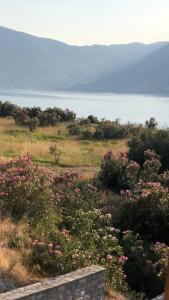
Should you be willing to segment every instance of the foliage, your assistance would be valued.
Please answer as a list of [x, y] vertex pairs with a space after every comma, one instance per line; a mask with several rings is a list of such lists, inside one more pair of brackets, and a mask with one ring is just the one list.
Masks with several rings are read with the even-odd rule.
[[136, 162], [132, 161], [129, 161], [126, 155], [122, 153], [118, 156], [113, 154], [110, 150], [104, 157], [104, 158], [101, 165], [101, 170], [99, 175], [99, 179], [103, 182], [105, 186], [115, 191], [120, 191], [123, 189], [128, 189], [131, 187], [136, 183], [138, 179], [140, 166]]
[[15, 114], [17, 110], [17, 106], [6, 101], [7, 102], [4, 102], [0, 101], [0, 117], [8, 117], [12, 116], [12, 118]]
[[39, 126], [39, 122], [38, 118], [34, 117], [35, 118], [30, 119], [32, 118], [28, 118], [26, 122], [25, 123], [25, 127], [28, 127], [30, 131], [30, 132], [34, 132], [37, 127]]
[[89, 129], [85, 129], [87, 130], [83, 130], [81, 134], [82, 134], [82, 138], [85, 140], [89, 140], [93, 139], [93, 134], [91, 130]]
[[50, 146], [49, 151], [49, 153], [53, 155], [54, 157], [55, 164], [58, 164], [60, 159], [61, 153], [60, 149], [55, 145], [51, 145], [53, 146]]
[[108, 152], [105, 156], [101, 166], [101, 170], [99, 178], [106, 187], [118, 192], [121, 196], [118, 207], [113, 201], [111, 210], [113, 214], [113, 225], [123, 231], [122, 240], [121, 244], [124, 250], [124, 255], [128, 257], [124, 270], [126, 275], [128, 285], [137, 292], [143, 292], [150, 298], [154, 297], [162, 292], [164, 284], [165, 273], [167, 266], [168, 259], [167, 255], [169, 250], [168, 246], [169, 244], [168, 234], [169, 228], [169, 210], [168, 171], [162, 172], [160, 158], [153, 150], [145, 150], [143, 158], [144, 163], [140, 165], [136, 162], [132, 161], [125, 155], [121, 154], [118, 156], [113, 155], [112, 152]]
[[32, 256], [33, 264], [39, 266], [39, 271], [45, 274], [58, 275], [66, 273], [91, 264], [99, 264], [106, 267], [106, 279], [107, 287], [113, 286], [117, 290], [126, 290], [125, 278], [123, 268], [124, 262], [128, 259], [123, 256], [123, 251], [118, 241], [117, 235], [119, 231], [111, 228], [109, 225], [110, 220], [109, 216], [103, 215], [98, 211], [96, 210], [89, 212], [84, 212], [80, 210], [76, 212], [76, 218], [72, 221], [73, 226], [71, 231], [64, 229], [57, 231], [55, 238], [51, 243], [47, 243], [36, 241], [33, 244], [34, 248]]
[[144, 151], [149, 149], [153, 150], [160, 156], [161, 160], [162, 169], [164, 170], [169, 169], [169, 131], [168, 129], [164, 130], [157, 129], [157, 130], [148, 129], [144, 131], [139, 135], [131, 138], [131, 139], [128, 144], [129, 148], [129, 152], [128, 155], [129, 159], [133, 160], [141, 164], [143, 164], [145, 160], [144, 153]]
[[5, 117], [9, 116], [13, 117], [17, 125], [28, 127], [32, 132], [38, 125], [43, 126], [53, 126], [57, 125], [58, 122], [63, 122], [74, 121], [76, 117], [75, 113], [67, 109], [63, 110], [59, 108], [53, 107], [55, 108], [48, 108], [43, 111], [40, 107], [34, 107], [30, 108], [28, 107], [22, 108], [10, 103], [11, 102], [1, 102], [0, 100], [0, 117]]
[[[113, 289], [127, 293], [131, 288], [137, 292], [145, 293], [149, 297], [153, 297], [162, 292], [167, 261], [168, 243], [169, 206], [168, 191], [168, 173], [159, 174], [161, 166], [158, 155], [153, 151], [148, 150], [144, 153], [145, 162], [142, 166], [135, 162], [129, 160], [126, 155], [121, 154], [117, 157], [109, 152], [103, 160], [102, 178], [111, 189], [118, 191], [118, 195], [101, 189], [104, 187], [97, 185], [93, 182], [82, 180], [77, 173], [68, 172], [60, 175], [45, 172], [34, 165], [28, 156], [15, 159], [0, 165], [0, 200], [1, 218], [9, 216], [16, 222], [21, 220], [29, 225], [32, 244], [25, 261], [34, 272], [46, 276], [55, 276], [93, 264], [100, 264], [106, 268], [106, 285], [108, 289]], [[15, 247], [22, 247], [21, 240], [16, 237], [11, 240]], [[129, 228], [134, 232], [128, 231]]]
[[120, 216], [118, 221], [118, 225], [124, 230], [129, 229], [133, 230], [134, 232], [139, 233], [145, 238], [150, 241], [157, 241], [164, 242], [169, 244], [169, 239], [167, 233], [169, 229], [169, 199], [168, 188], [163, 187], [159, 182], [147, 182], [139, 181], [135, 186], [132, 191], [127, 191], [122, 193], [122, 196], [125, 197], [125, 201], [120, 211]]
[[96, 124], [99, 123], [98, 118], [97, 117], [93, 115], [89, 115], [88, 118], [92, 124]]
[[142, 239], [140, 237], [138, 234], [134, 235], [132, 231], [127, 230], [123, 232], [122, 239], [122, 244], [124, 249], [124, 253], [129, 258], [124, 266], [125, 273], [127, 277], [127, 281], [130, 287], [137, 292], [141, 292], [147, 295], [148, 299], [152, 299], [154, 296], [158, 295], [163, 291], [164, 285], [165, 275], [167, 267], [168, 255], [169, 248], [165, 244], [157, 243], [153, 244], [149, 244]]
[[[130, 124], [131, 123], [125, 124], [121, 124], [119, 120], [115, 120], [117, 121], [105, 121], [95, 122], [97, 125], [94, 131], [90, 131], [90, 134], [86, 134], [86, 131], [89, 131], [89, 129], [82, 133], [83, 137], [83, 139], [88, 139], [103, 140], [118, 139], [122, 139], [127, 138], [131, 136], [136, 135], [142, 131], [143, 129], [142, 125]], [[94, 124], [94, 119], [93, 122]]]
[[31, 157], [27, 156], [15, 159], [14, 159], [9, 162], [0, 165], [0, 209], [2, 217], [7, 216], [11, 217], [14, 220], [18, 221], [26, 217], [30, 224], [34, 224], [34, 227], [38, 226], [38, 222], [40, 222], [46, 218], [51, 216], [51, 220], [56, 224], [57, 220], [57, 215], [54, 217], [54, 197], [51, 184], [52, 184], [52, 179], [50, 175], [46, 176], [41, 172], [37, 168], [32, 162]]
[[81, 134], [81, 130], [79, 126], [80, 125], [74, 124], [72, 124], [67, 127], [68, 129], [68, 131], [70, 136], [73, 135], [80, 135]]
[[150, 129], [155, 129], [156, 128], [158, 124], [155, 118], [151, 117], [150, 119], [145, 122], [146, 127]]

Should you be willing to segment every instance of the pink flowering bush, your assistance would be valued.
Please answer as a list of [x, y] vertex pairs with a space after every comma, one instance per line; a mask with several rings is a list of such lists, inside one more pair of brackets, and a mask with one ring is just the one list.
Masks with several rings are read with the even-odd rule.
[[169, 230], [169, 192], [168, 188], [163, 186], [158, 182], [145, 182], [141, 180], [135, 185], [135, 188], [130, 191], [125, 191], [121, 193], [122, 196], [125, 200], [121, 206], [119, 219], [117, 222], [118, 224], [123, 230], [130, 229], [137, 233], [141, 234], [142, 236], [150, 241], [160, 241], [169, 244], [169, 238], [168, 234]]
[[43, 225], [49, 218], [54, 222], [57, 220], [56, 215], [54, 212], [54, 196], [52, 188], [52, 178], [49, 173], [47, 176], [36, 167], [33, 163], [31, 157], [27, 156], [14, 159], [6, 163], [0, 164], [0, 212], [2, 217], [10, 216], [14, 221], [18, 221], [26, 217], [30, 224], [38, 225], [40, 230], [40, 223], [43, 219]]
[[[106, 211], [111, 211], [113, 216], [111, 223], [124, 232], [120, 243], [124, 252], [124, 257], [129, 257], [125, 263], [124, 268], [128, 285], [137, 292], [143, 292], [150, 298], [162, 293], [163, 289], [167, 262], [167, 254], [169, 242], [168, 234], [169, 230], [169, 179], [168, 170], [161, 174], [162, 170], [161, 166], [160, 157], [156, 154], [154, 150], [146, 150], [144, 153], [144, 160], [142, 164], [132, 161], [125, 155], [121, 154], [118, 156], [113, 155], [112, 152], [108, 152], [105, 156], [101, 166], [100, 179], [103, 185], [114, 191], [121, 196], [117, 203], [113, 201], [109, 203], [110, 207]], [[130, 229], [133, 233], [129, 231]]]
[[101, 169], [99, 177], [101, 181], [107, 187], [114, 191], [118, 192], [122, 190], [126, 190], [132, 189], [139, 180], [142, 179], [145, 181], [158, 181], [160, 180], [159, 176], [161, 167], [160, 158], [153, 150], [145, 150], [144, 155], [145, 160], [143, 164], [144, 165], [140, 165], [136, 162], [128, 159], [127, 155], [123, 153], [119, 155], [114, 155], [111, 150], [105, 155], [101, 165]]
[[[139, 292], [143, 292], [148, 295], [154, 296], [161, 291], [166, 265], [166, 255], [168, 247], [164, 243], [168, 244], [169, 210], [168, 173], [160, 174], [160, 164], [159, 159], [153, 151], [148, 151], [144, 154], [147, 158], [142, 166], [128, 159], [123, 153], [117, 158], [110, 152], [105, 156], [101, 172], [102, 178], [110, 184], [111, 189], [119, 192], [115, 194], [99, 185], [97, 180], [91, 181], [82, 180], [77, 173], [69, 172], [58, 175], [46, 172], [34, 165], [30, 156], [17, 158], [0, 165], [0, 206], [1, 218], [11, 217], [14, 222], [22, 221], [28, 223], [32, 242], [28, 250], [29, 255], [24, 259], [31, 270], [44, 276], [56, 276], [93, 264], [98, 264], [104, 266], [106, 270], [106, 287], [125, 292], [131, 288]], [[126, 231], [130, 228], [134, 233]]]
[[100, 210], [105, 203], [104, 193], [100, 192], [92, 183], [81, 181], [76, 173], [68, 172], [57, 176], [45, 173], [34, 165], [30, 157], [26, 156], [11, 160], [12, 161], [0, 165], [0, 199], [1, 217], [9, 216], [16, 222], [25, 220], [30, 226], [32, 242], [29, 258], [25, 259], [33, 271], [48, 276], [54, 276], [66, 273], [79, 268], [93, 264], [100, 264], [106, 267], [106, 278], [107, 286], [111, 286], [116, 289], [121, 289], [126, 288], [125, 279], [125, 275], [123, 269], [125, 262], [123, 258], [123, 250], [118, 241], [118, 231], [110, 229], [112, 217], [110, 213], [104, 214]]
[[127, 289], [125, 281], [124, 266], [128, 258], [124, 256], [123, 250], [119, 243], [119, 230], [116, 229], [110, 226], [111, 215], [103, 215], [98, 209], [90, 212], [78, 211], [74, 219], [70, 218], [69, 222], [71, 229], [70, 231], [66, 229], [58, 231], [56, 233], [55, 239], [51, 242], [43, 242], [36, 240], [33, 243], [32, 263], [39, 271], [45, 275], [54, 275], [54, 276], [62, 274], [93, 264], [100, 264], [106, 268], [106, 282], [107, 288], [112, 288], [123, 291]]
[[96, 186], [88, 182], [82, 181], [78, 174], [76, 173], [68, 172], [63, 174], [55, 176], [54, 181], [54, 188], [53, 186], [56, 201], [64, 217], [74, 214], [76, 210], [81, 209], [85, 211], [87, 211], [96, 207], [99, 207], [103, 205], [104, 200], [104, 196], [99, 191]]
[[119, 191], [122, 189], [128, 189], [134, 185], [138, 180], [140, 165], [133, 161], [129, 161], [126, 154], [122, 153], [119, 156], [115, 155], [110, 151], [104, 156], [104, 158], [101, 165], [101, 170], [99, 176], [99, 178], [103, 184], [107, 186], [109, 188], [115, 191]]
[[141, 292], [147, 295], [148, 299], [151, 299], [156, 296], [162, 293], [164, 286], [165, 277], [168, 259], [169, 247], [164, 244], [158, 243], [160, 242], [154, 244], [150, 244], [144, 241], [138, 234], [134, 235], [132, 231], [127, 230], [123, 232], [122, 237], [122, 244], [125, 254], [128, 258], [124, 266], [125, 273], [127, 277], [127, 282], [130, 287], [137, 292]]
[[161, 166], [162, 170], [166, 170], [169, 169], [169, 130], [167, 129], [145, 129], [139, 134], [131, 138], [128, 144], [129, 148], [128, 155], [129, 159], [136, 161], [140, 164], [142, 165], [144, 163], [145, 159], [144, 152], [149, 149], [151, 149], [155, 151], [160, 157], [161, 161]]

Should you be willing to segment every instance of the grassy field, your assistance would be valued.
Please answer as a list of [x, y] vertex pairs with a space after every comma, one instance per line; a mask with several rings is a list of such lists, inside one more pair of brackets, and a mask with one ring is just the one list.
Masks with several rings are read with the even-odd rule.
[[21, 155], [31, 154], [35, 162], [44, 165], [49, 165], [54, 167], [54, 159], [49, 152], [50, 146], [55, 144], [61, 152], [60, 160], [57, 168], [65, 168], [76, 167], [78, 168], [82, 167], [90, 168], [99, 167], [101, 160], [106, 152], [111, 149], [116, 153], [119, 151], [127, 151], [127, 145], [125, 140], [101, 141], [85, 141], [81, 140], [77, 137], [71, 137], [68, 135], [67, 126], [69, 124], [61, 124], [54, 127], [45, 127], [36, 129], [36, 131], [32, 133], [29, 132], [29, 130], [18, 126], [14, 123], [13, 119], [7, 118], [0, 118], [0, 161], [4, 161], [8, 158], [15, 157]]

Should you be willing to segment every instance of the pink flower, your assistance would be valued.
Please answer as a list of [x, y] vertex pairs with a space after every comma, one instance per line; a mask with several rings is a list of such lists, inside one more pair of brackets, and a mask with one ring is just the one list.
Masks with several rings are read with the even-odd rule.
[[152, 193], [148, 190], [143, 190], [143, 192], [141, 194], [142, 197], [146, 198]]
[[63, 254], [62, 253], [60, 250], [54, 250], [54, 253], [59, 256]]
[[107, 255], [106, 258], [107, 261], [112, 261], [113, 258], [112, 255]]
[[81, 190], [78, 188], [76, 188], [75, 191], [76, 193], [80, 193]]
[[50, 254], [54, 253], [54, 250], [49, 249], [48, 251]]
[[67, 229], [63, 229], [63, 231], [62, 232], [65, 237], [69, 236], [69, 231]]
[[123, 232], [123, 236], [126, 237], [130, 234], [130, 231], [128, 230], [124, 231]]
[[38, 246], [42, 247], [46, 244], [44, 242], [38, 242]]
[[2, 197], [6, 195], [8, 195], [8, 193], [2, 192], [0, 192], [0, 197]]
[[32, 243], [32, 245], [38, 245], [39, 241], [38, 240], [34, 240]]
[[128, 259], [129, 258], [125, 256], [122, 256], [119, 258], [119, 262], [123, 265]]

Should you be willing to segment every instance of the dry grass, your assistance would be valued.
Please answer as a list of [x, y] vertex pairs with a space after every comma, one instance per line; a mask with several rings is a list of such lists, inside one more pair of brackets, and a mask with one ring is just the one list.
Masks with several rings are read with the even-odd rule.
[[107, 293], [109, 294], [105, 297], [105, 300], [124, 300], [127, 298], [121, 294], [120, 294], [115, 291], [111, 290]]
[[102, 158], [107, 151], [111, 149], [115, 153], [119, 151], [127, 151], [127, 146], [125, 140], [110, 141], [105, 142], [101, 141], [100, 142], [90, 141], [83, 141], [79, 140], [75, 137], [69, 137], [67, 131], [67, 124], [61, 124], [55, 127], [38, 128], [34, 133], [30, 133], [27, 129], [16, 126], [12, 119], [6, 119], [0, 118], [0, 139], [1, 143], [0, 152], [0, 161], [4, 161], [6, 157], [10, 158], [15, 156], [22, 155], [31, 154], [36, 162], [43, 163], [53, 163], [53, 158], [49, 151], [50, 147], [54, 142], [61, 151], [60, 166], [70, 167], [71, 166], [76, 167], [76, 166], [80, 167], [89, 166], [87, 167], [99, 166]]
[[[4, 277], [10, 278], [14, 281], [16, 286], [22, 286], [34, 282], [34, 279], [27, 269], [24, 262], [27, 254], [28, 256], [27, 244], [30, 243], [27, 226], [24, 224], [20, 224], [16, 225], [9, 220], [11, 219], [5, 219], [0, 222], [0, 278]], [[18, 243], [17, 247], [13, 245], [15, 241]]]

